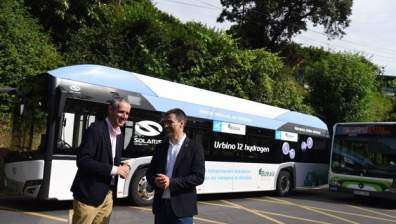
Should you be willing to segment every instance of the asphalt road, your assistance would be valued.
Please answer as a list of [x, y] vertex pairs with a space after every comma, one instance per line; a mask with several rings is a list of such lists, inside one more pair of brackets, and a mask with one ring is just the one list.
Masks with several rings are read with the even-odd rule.
[[[380, 199], [357, 198], [349, 195], [338, 195], [322, 190], [299, 191], [288, 197], [277, 197], [270, 193], [252, 193], [211, 195], [201, 196], [198, 204], [199, 215], [194, 217], [194, 223], [233, 224], [271, 223], [284, 224], [314, 223], [325, 224], [332, 223], [336, 224], [349, 223], [353, 224], [360, 223], [396, 223], [396, 201]], [[68, 223], [72, 214], [71, 201], [62, 202], [58, 201], [36, 201], [2, 197], [0, 201], [0, 223], [9, 224], [37, 224], [41, 223], [50, 224]], [[153, 223], [153, 217], [150, 207], [135, 207], [126, 200], [118, 200], [111, 216], [111, 224], [138, 224]]]

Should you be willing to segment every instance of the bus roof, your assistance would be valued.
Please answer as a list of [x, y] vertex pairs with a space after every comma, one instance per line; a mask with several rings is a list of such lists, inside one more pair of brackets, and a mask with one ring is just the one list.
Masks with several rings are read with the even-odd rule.
[[57, 78], [70, 80], [128, 91], [139, 93], [149, 101], [157, 111], [166, 111], [175, 107], [179, 107], [186, 111], [188, 115], [197, 117], [249, 125], [259, 127], [269, 128], [276, 130], [285, 125], [293, 124], [320, 129], [325, 133], [320, 135], [327, 135], [327, 128], [326, 124], [318, 118], [313, 116], [297, 112], [227, 95], [181, 84], [139, 74], [109, 67], [97, 65], [73, 65], [52, 70], [47, 73]]

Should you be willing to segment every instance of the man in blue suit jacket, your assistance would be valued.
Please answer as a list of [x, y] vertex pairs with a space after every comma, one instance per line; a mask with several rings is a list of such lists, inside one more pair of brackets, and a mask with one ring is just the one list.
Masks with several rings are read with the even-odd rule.
[[202, 184], [204, 180], [205, 170], [204, 152], [201, 145], [196, 143], [187, 137], [184, 130], [187, 120], [185, 113], [180, 109], [176, 108], [166, 112], [163, 119], [163, 123], [169, 139], [158, 146], [155, 151], [153, 157], [146, 174], [148, 182], [155, 188], [155, 192], [153, 206], [153, 212], [155, 216], [155, 224], [193, 224], [192, 216], [197, 214], [197, 203], [196, 186]]
[[113, 204], [113, 197], [115, 198], [118, 175], [125, 179], [128, 176], [129, 168], [127, 164], [121, 165], [121, 153], [123, 145], [123, 137], [120, 129], [127, 121], [131, 107], [125, 99], [121, 98], [112, 100], [108, 107], [108, 115], [104, 121], [96, 121], [87, 129], [77, 153], [77, 164], [78, 170], [71, 188], [74, 197], [73, 206], [74, 213], [72, 222], [75, 224], [108, 223], [111, 215]]

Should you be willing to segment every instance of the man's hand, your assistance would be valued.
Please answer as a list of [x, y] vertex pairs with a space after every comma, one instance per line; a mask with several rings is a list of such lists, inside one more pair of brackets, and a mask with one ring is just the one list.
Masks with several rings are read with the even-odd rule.
[[125, 179], [126, 178], [127, 178], [129, 171], [129, 167], [125, 162], [124, 164], [117, 167], [117, 175], [121, 176], [120, 177]]
[[165, 190], [165, 189], [169, 188], [170, 182], [169, 177], [163, 174], [156, 174], [155, 180], [154, 181], [156, 186]]
[[125, 161], [121, 161], [121, 165], [124, 165], [125, 164], [129, 166], [130, 168], [131, 166], [131, 162], [128, 160], [123, 160]]

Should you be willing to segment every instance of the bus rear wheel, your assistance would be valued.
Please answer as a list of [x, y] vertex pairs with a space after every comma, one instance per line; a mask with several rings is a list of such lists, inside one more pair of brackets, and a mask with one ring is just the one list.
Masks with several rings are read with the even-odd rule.
[[152, 202], [154, 197], [154, 190], [149, 184], [147, 180], [145, 175], [147, 170], [147, 168], [142, 168], [144, 169], [139, 169], [135, 174], [131, 182], [129, 189], [129, 196], [130, 200], [136, 205], [141, 206], [149, 205], [153, 203]]
[[279, 196], [283, 197], [289, 195], [292, 189], [292, 184], [290, 172], [282, 170], [279, 174], [278, 176], [276, 188], [276, 192]]

